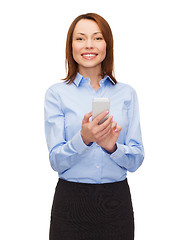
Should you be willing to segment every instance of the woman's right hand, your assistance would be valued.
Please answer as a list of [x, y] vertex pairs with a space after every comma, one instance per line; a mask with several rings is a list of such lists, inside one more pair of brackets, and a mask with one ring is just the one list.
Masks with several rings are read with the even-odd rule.
[[97, 116], [97, 117], [92, 120], [94, 121], [89, 121], [89, 119], [92, 115], [92, 112], [85, 114], [82, 123], [81, 132], [81, 136], [85, 144], [88, 145], [92, 142], [98, 142], [102, 140], [110, 133], [112, 125], [113, 119], [113, 117], [111, 116], [103, 123], [99, 125], [98, 123], [110, 112], [106, 111]]

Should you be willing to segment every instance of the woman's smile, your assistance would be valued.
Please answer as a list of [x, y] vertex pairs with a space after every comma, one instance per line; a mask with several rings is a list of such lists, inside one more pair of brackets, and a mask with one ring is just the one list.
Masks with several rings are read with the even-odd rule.
[[84, 59], [88, 60], [92, 60], [92, 59], [96, 58], [96, 57], [98, 54], [90, 52], [86, 52], [88, 53], [82, 53], [81, 55]]

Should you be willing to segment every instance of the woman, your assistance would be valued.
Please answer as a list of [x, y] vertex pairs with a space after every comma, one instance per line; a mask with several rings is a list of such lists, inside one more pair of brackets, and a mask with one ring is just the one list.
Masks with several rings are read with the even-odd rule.
[[[68, 66], [68, 73], [64, 81], [51, 86], [47, 91], [45, 98], [45, 130], [50, 162], [53, 169], [58, 172], [59, 180], [55, 192], [51, 215], [50, 234], [50, 240], [78, 240], [82, 239], [87, 240], [93, 239], [124, 240], [130, 240], [134, 239], [134, 218], [130, 192], [126, 176], [128, 171], [133, 172], [139, 168], [144, 158], [144, 154], [141, 136], [137, 96], [133, 88], [116, 80], [113, 74], [113, 38], [111, 30], [107, 22], [99, 15], [92, 13], [88, 13], [77, 17], [70, 26], [67, 37], [66, 48], [66, 59]], [[109, 112], [105, 111], [92, 120], [92, 101], [94, 97], [106, 97], [110, 99], [110, 115], [104, 123], [98, 124]]]

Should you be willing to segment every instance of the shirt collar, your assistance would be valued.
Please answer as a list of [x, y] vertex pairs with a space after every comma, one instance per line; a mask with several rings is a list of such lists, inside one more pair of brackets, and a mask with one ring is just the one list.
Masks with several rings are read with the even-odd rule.
[[115, 84], [115, 83], [108, 75], [104, 75], [106, 76], [100, 81], [104, 81], [109, 80], [114, 86]]
[[78, 87], [82, 79], [84, 79], [84, 77], [80, 74], [78, 73], [80, 72], [78, 72], [73, 82], [77, 87]]
[[[78, 87], [83, 79], [86, 79], [78, 72], [73, 82], [74, 82], [74, 84]], [[106, 82], [104, 81], [109, 80], [114, 86], [115, 84], [115, 82], [107, 75], [105, 75], [103, 79], [102, 78], [100, 82]]]

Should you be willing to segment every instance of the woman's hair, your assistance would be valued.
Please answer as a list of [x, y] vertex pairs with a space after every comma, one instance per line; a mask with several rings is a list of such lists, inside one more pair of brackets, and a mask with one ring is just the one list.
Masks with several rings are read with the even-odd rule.
[[68, 31], [66, 43], [66, 66], [67, 74], [66, 78], [62, 79], [64, 80], [69, 84], [71, 84], [74, 80], [77, 74], [78, 70], [78, 65], [74, 59], [73, 57], [72, 50], [72, 44], [73, 34], [76, 24], [82, 19], [86, 19], [91, 20], [96, 22], [101, 31], [106, 43], [106, 56], [102, 63], [102, 69], [101, 76], [103, 77], [107, 74], [116, 84], [117, 82], [114, 76], [114, 63], [113, 42], [113, 37], [111, 29], [109, 25], [105, 19], [99, 15], [94, 13], [86, 13], [88, 14], [83, 14], [77, 17], [72, 23]]

